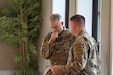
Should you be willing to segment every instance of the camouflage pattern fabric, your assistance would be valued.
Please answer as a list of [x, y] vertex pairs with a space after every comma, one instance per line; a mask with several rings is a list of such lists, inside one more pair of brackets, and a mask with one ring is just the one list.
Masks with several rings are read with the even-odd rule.
[[61, 69], [64, 74], [73, 75], [100, 75], [99, 69], [98, 69], [100, 65], [100, 62], [98, 50], [96, 41], [85, 31], [82, 31], [76, 38], [76, 39], [71, 48], [69, 53], [69, 57], [68, 60], [67, 65], [63, 65], [62, 64]]
[[67, 63], [69, 52], [69, 50], [73, 43], [75, 39], [74, 35], [73, 37], [72, 34], [68, 31], [70, 30], [64, 29], [59, 35], [58, 33], [58, 38], [54, 41], [48, 42], [51, 36], [51, 32], [46, 35], [44, 41], [42, 42], [41, 51], [40, 49], [41, 56], [45, 59], [49, 59], [52, 66], [53, 65], [63, 65]]

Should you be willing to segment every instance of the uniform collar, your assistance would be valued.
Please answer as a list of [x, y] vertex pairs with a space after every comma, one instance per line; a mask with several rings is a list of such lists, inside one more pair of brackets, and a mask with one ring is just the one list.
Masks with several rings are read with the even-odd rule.
[[80, 31], [78, 35], [79, 36], [86, 32], [85, 28], [84, 30]]
[[67, 29], [64, 27], [63, 26], [63, 30], [57, 35], [61, 35], [64, 31], [65, 30]]

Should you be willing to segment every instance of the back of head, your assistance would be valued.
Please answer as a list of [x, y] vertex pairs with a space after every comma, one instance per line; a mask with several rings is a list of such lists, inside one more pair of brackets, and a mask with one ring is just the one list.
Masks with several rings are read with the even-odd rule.
[[81, 15], [75, 15], [71, 17], [70, 20], [71, 21], [75, 21], [79, 23], [78, 25], [83, 26], [81, 27], [85, 27], [85, 17]]
[[61, 19], [61, 15], [57, 14], [52, 14], [49, 19], [50, 21], [54, 21], [58, 20], [60, 23]]

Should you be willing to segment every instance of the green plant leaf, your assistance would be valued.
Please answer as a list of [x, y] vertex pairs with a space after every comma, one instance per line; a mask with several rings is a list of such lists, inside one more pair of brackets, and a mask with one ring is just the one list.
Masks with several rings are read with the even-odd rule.
[[37, 56], [36, 46], [35, 45], [34, 40], [39, 37], [40, 29], [42, 23], [41, 12], [41, 0], [7, 0], [11, 5], [12, 6], [7, 8], [5, 7], [0, 7], [1, 10], [2, 8], [2, 11], [0, 11], [1, 15], [0, 13], [0, 25], [1, 31], [0, 36], [0, 40], [6, 42], [11, 45], [17, 49], [19, 53], [17, 54], [20, 54], [16, 56], [14, 60], [16, 60], [14, 61], [18, 64], [19, 70], [19, 71], [18, 75], [34, 75], [34, 72], [37, 68], [36, 64], [37, 64], [36, 60]]

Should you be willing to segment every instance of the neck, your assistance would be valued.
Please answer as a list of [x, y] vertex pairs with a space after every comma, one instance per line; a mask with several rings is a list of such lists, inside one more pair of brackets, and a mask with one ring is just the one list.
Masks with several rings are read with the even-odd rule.
[[85, 30], [85, 28], [83, 27], [81, 28], [79, 28], [75, 29], [75, 34], [73, 35], [77, 36], [81, 33], [80, 32]]
[[59, 32], [59, 34], [65, 29], [62, 27]]

